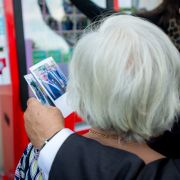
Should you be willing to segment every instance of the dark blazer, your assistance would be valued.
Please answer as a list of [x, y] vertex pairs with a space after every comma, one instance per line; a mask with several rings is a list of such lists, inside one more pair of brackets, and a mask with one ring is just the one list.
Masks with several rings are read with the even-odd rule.
[[136, 180], [180, 180], [180, 159], [176, 160], [164, 158], [156, 161], [154, 161], [147, 165], [140, 158], [134, 154], [130, 153], [126, 151], [113, 148], [103, 145], [94, 140], [89, 139], [78, 135], [77, 134], [73, 134], [64, 142], [62, 146], [59, 150], [52, 165], [49, 176], [49, 180]]

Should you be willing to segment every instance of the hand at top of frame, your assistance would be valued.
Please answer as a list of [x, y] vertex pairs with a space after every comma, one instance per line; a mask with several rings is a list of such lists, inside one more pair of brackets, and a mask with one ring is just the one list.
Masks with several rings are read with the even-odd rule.
[[45, 106], [40, 103], [34, 98], [30, 98], [27, 103], [27, 107], [28, 106], [24, 114], [25, 126], [26, 131], [29, 138], [31, 142], [36, 148], [40, 149], [44, 143], [45, 140], [48, 139], [55, 134], [55, 133], [64, 128], [64, 119], [61, 112], [55, 107], [49, 106]]

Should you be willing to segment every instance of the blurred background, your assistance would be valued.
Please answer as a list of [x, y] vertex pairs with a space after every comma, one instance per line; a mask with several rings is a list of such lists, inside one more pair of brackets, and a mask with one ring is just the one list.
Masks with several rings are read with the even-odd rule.
[[[14, 169], [23, 150], [28, 141], [28, 140], [25, 134], [23, 122], [23, 112], [26, 107], [26, 100], [32, 95], [28, 88], [23, 76], [29, 72], [29, 67], [39, 62], [47, 57], [52, 56], [67, 76], [68, 76], [68, 63], [71, 57], [73, 51], [73, 47], [83, 32], [83, 29], [87, 27], [90, 23], [89, 19], [67, 0], [19, 0], [15, 1], [11, 0], [0, 0], [0, 178], [5, 177], [12, 178]], [[118, 10], [128, 14], [140, 10], [151, 10], [158, 6], [161, 2], [161, 0], [93, 0], [93, 2], [103, 8], [107, 7]], [[67, 124], [76, 130], [77, 130], [78, 126]], [[84, 130], [82, 126], [79, 130]]]

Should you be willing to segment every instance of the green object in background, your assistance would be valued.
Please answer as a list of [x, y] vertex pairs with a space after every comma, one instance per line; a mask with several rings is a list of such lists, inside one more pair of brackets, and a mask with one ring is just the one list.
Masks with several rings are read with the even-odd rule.
[[72, 55], [73, 49], [74, 48], [70, 48], [68, 52], [63, 55], [64, 63], [68, 63], [70, 60]]
[[67, 54], [64, 54], [63, 58], [65, 63], [67, 63], [69, 60], [69, 53], [65, 53]]
[[47, 51], [41, 50], [33, 50], [32, 55], [33, 60], [33, 64], [37, 64], [38, 63], [44, 59], [49, 57], [53, 57], [53, 59], [54, 59], [56, 63], [68, 63], [70, 61], [72, 54], [73, 48], [70, 48], [68, 52], [63, 54], [62, 54], [61, 50], [51, 50]]
[[60, 63], [64, 60], [62, 60], [62, 55], [60, 50], [51, 50], [47, 52], [48, 57], [53, 57], [53, 59], [54, 59], [56, 63]]
[[0, 51], [3, 51], [4, 48], [2, 47], [0, 47]]
[[32, 55], [33, 60], [33, 64], [36, 64], [42, 60], [46, 58], [47, 58], [47, 54], [46, 51], [40, 50], [33, 50]]

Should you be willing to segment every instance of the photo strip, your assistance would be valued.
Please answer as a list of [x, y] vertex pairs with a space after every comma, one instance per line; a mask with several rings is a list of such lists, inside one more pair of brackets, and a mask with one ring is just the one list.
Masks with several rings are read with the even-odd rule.
[[52, 57], [48, 57], [50, 58], [45, 59], [29, 68], [29, 69], [35, 80], [37, 80], [37, 81], [39, 85], [45, 93], [48, 96], [55, 106], [61, 110], [64, 116], [64, 117], [68, 115], [73, 112], [72, 111], [71, 108], [67, 105], [66, 98], [66, 93], [67, 79]]

